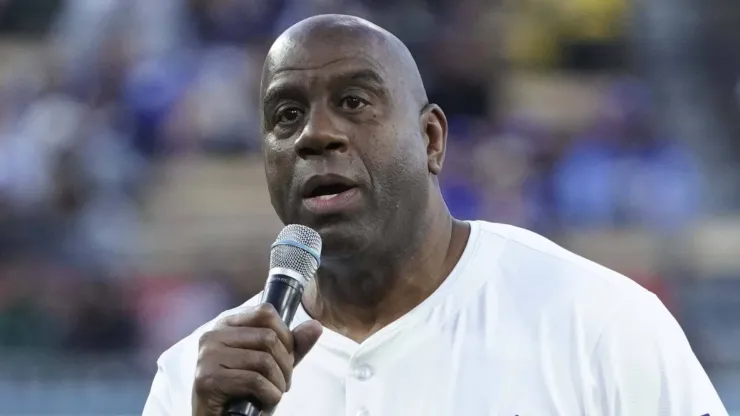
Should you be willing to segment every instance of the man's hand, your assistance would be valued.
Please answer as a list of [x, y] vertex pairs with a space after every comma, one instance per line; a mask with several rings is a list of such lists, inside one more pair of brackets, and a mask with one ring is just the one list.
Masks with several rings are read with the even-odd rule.
[[282, 394], [290, 389], [292, 370], [315, 344], [322, 332], [322, 326], [316, 321], [305, 322], [291, 332], [281, 319], [272, 305], [263, 303], [244, 312], [226, 317], [217, 323], [213, 330], [205, 333], [201, 338], [193, 391], [193, 416], [222, 416], [230, 400], [249, 398], [257, 401], [266, 415], [271, 414], [280, 401]]

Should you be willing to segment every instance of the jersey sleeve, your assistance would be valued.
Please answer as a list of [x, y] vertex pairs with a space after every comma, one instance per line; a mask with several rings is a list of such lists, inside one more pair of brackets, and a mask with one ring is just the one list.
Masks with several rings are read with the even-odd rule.
[[260, 298], [260, 293], [242, 305], [224, 312], [212, 320], [198, 328], [162, 354], [157, 361], [157, 372], [152, 383], [149, 395], [145, 404], [142, 416], [189, 416], [192, 412], [192, 387], [195, 376], [198, 354], [199, 340], [203, 333], [212, 328], [218, 320], [226, 316], [240, 312], [243, 308], [257, 304]]
[[170, 383], [168, 383], [168, 375], [160, 357], [158, 361], [158, 368], [151, 387], [149, 395], [144, 406], [142, 416], [174, 416], [172, 412], [173, 408], [171, 400]]
[[684, 333], [675, 319], [656, 296], [647, 292], [623, 308], [610, 320], [596, 345], [591, 365], [594, 378], [593, 402], [602, 416], [729, 416], [706, 373], [692, 350]]

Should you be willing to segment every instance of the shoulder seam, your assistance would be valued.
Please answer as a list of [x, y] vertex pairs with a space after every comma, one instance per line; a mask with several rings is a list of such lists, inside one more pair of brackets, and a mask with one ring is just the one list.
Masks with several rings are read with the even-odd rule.
[[[599, 278], [603, 278], [605, 274], [611, 273], [620, 274], [617, 272], [609, 269], [598, 271], [589, 269], [578, 263], [554, 253], [542, 250], [505, 235], [499, 232], [492, 231], [492, 233], [506, 239], [509, 244], [516, 244], [549, 257], [574, 266], [582, 270], [598, 276]], [[584, 257], [580, 256], [576, 253], [570, 252], [573, 254], [582, 258], [587, 261], [592, 262], [589, 260]], [[552, 242], [550, 242], [561, 249], [568, 250]], [[593, 263], [599, 267], [604, 267], [597, 263]]]
[[[594, 342], [593, 346], [588, 355], [589, 363], [591, 362], [597, 349], [600, 345], [607, 329], [614, 320], [625, 310], [629, 307], [632, 306], [631, 299], [623, 299], [614, 309], [607, 319], [605, 319], [600, 331]], [[639, 294], [646, 302], [648, 299], [660, 302], [656, 295], [651, 292], [645, 290]]]

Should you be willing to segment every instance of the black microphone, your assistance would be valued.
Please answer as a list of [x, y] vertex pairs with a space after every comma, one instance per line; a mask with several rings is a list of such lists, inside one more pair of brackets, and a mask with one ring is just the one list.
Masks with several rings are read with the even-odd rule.
[[[268, 303], [273, 305], [285, 324], [289, 326], [302, 299], [304, 287], [314, 276], [319, 266], [322, 246], [322, 240], [318, 233], [309, 227], [294, 224], [284, 227], [271, 247], [270, 262], [270, 269], [265, 288], [262, 294], [261, 303]], [[250, 399], [244, 399], [231, 402], [226, 413], [227, 416], [259, 416], [261, 412], [260, 404], [256, 400]]]

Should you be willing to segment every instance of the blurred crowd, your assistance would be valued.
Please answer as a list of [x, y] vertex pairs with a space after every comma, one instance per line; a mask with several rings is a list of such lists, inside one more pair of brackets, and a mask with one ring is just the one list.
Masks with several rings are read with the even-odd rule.
[[[607, 229], [636, 226], [668, 234], [691, 223], [702, 213], [703, 174], [694, 154], [655, 122], [653, 91], [637, 76], [627, 75], [622, 0], [570, 2], [571, 7], [560, 11], [556, 2], [517, 1], [524, 10], [539, 2], [547, 5], [505, 20], [506, 3], [469, 0], [71, 0], [59, 3], [43, 39], [31, 42], [38, 51], [25, 60], [0, 64], [0, 348], [99, 354], [138, 351], [156, 353], [216, 314], [251, 295], [217, 273], [194, 271], [192, 275], [155, 277], [142, 273], [130, 259], [142, 226], [142, 215], [161, 161], [195, 154], [213, 158], [233, 158], [260, 151], [258, 87], [262, 61], [271, 41], [290, 24], [316, 13], [339, 12], [367, 17], [396, 33], [412, 50], [423, 73], [430, 99], [442, 106], [450, 120], [450, 144], [441, 186], [452, 211], [459, 218], [501, 221], [553, 236], [563, 229]], [[608, 77], [592, 116], [572, 129], [553, 126], [522, 111], [504, 111], [505, 74], [515, 70], [512, 63]], [[18, 13], [24, 2], [0, 2], [0, 11]], [[587, 15], [592, 25], [572, 24]]]

